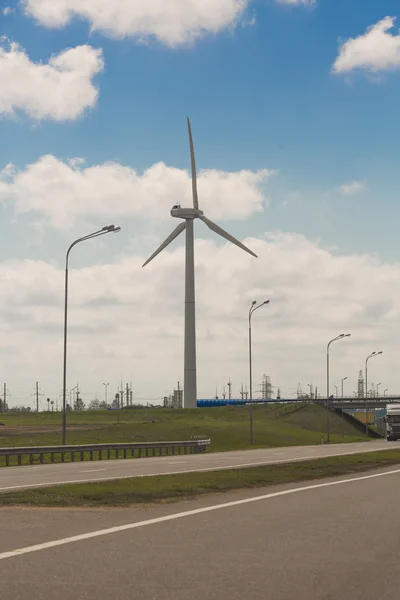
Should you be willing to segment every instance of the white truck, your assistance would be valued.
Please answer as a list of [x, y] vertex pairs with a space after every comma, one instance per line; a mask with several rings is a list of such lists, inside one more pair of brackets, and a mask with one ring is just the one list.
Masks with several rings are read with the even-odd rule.
[[386, 415], [385, 419], [386, 425], [386, 436], [388, 441], [393, 441], [400, 440], [400, 404], [389, 404], [388, 402], [386, 409]]

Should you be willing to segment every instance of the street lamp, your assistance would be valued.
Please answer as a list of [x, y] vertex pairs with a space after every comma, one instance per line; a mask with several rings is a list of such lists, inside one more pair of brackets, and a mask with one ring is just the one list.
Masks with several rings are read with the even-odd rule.
[[344, 381], [347, 380], [347, 376], [341, 379], [341, 407], [342, 427], [342, 440], [344, 437], [344, 418], [343, 414], [344, 410]]
[[348, 377], [347, 376], [341, 379], [341, 390], [342, 408], [342, 420], [343, 418], [343, 410], [344, 392], [344, 381], [346, 381]]
[[251, 326], [251, 319], [254, 312], [258, 309], [265, 305], [269, 304], [269, 299], [260, 304], [257, 304], [257, 301], [253, 301], [249, 310], [248, 322], [249, 326], [249, 376], [250, 390], [249, 389], [250, 396], [249, 409], [250, 431], [250, 445], [253, 445], [253, 427], [252, 392], [252, 349]]
[[376, 393], [376, 397], [379, 398], [379, 387], [381, 384], [381, 382], [377, 384]]
[[330, 428], [329, 407], [329, 393], [330, 389], [329, 382], [329, 378], [330, 374], [329, 369], [329, 354], [330, 346], [333, 342], [352, 336], [349, 332], [348, 334], [341, 334], [328, 342], [327, 347], [327, 397], [326, 401], [327, 419], [327, 442], [330, 443]]
[[388, 390], [388, 389], [387, 387], [384, 391], [384, 397], [386, 397], [386, 393]]
[[336, 385], [334, 385], [334, 387], [336, 391], [336, 396], [335, 396], [337, 399], [338, 395], [338, 386]]
[[344, 394], [344, 381], [347, 380], [348, 377], [345, 377], [341, 379], [341, 394], [342, 400], [343, 402]]
[[69, 247], [66, 254], [65, 271], [65, 284], [64, 319], [64, 334], [63, 357], [63, 392], [62, 415], [62, 445], [66, 445], [66, 375], [67, 353], [67, 317], [68, 295], [68, 278], [69, 256], [70, 252], [74, 246], [81, 242], [113, 232], [119, 232], [121, 228], [112, 224], [101, 228], [101, 229], [88, 235], [75, 240]]
[[105, 404], [107, 408], [107, 390], [109, 383], [109, 382], [107, 383], [103, 383], [103, 384], [105, 387]]
[[384, 352], [380, 351], [378, 352], [373, 352], [366, 358], [365, 365], [365, 405], [366, 421], [365, 426], [366, 424], [366, 436], [368, 439], [368, 362], [370, 358], [375, 357], [382, 354]]
[[78, 385], [77, 385], [72, 388], [71, 388], [69, 392], [70, 404], [71, 410], [73, 409], [74, 403], [72, 400], [73, 400], [73, 392], [76, 392], [76, 398], [78, 395], [78, 391], [77, 393], [78, 387]]
[[313, 393], [312, 384], [307, 384], [310, 389], [310, 392], [309, 395], [311, 401], [313, 398]]

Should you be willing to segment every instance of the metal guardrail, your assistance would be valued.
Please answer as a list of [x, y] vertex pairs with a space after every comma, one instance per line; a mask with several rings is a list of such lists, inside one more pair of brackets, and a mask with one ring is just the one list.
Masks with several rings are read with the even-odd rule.
[[207, 447], [210, 443], [210, 439], [197, 439], [199, 440], [138, 443], [99, 444], [83, 445], [48, 446], [30, 447], [6, 447], [0, 448], [0, 459], [4, 456], [4, 466], [10, 466], [10, 457], [17, 457], [17, 462], [18, 466], [22, 466], [22, 456], [29, 456], [29, 464], [34, 464], [34, 456], [38, 456], [41, 464], [44, 464], [44, 458], [49, 457], [51, 463], [55, 463], [55, 455], [61, 455], [61, 463], [64, 463], [66, 455], [70, 453], [70, 461], [75, 462], [76, 455], [80, 456], [80, 461], [85, 461], [88, 455], [90, 461], [95, 460], [97, 455], [97, 460], [102, 460], [104, 451], [106, 454], [106, 458], [110, 459], [113, 451], [116, 459], [121, 458], [120, 454], [122, 451], [122, 458], [134, 458], [164, 456], [179, 454], [191, 454], [205, 452]]

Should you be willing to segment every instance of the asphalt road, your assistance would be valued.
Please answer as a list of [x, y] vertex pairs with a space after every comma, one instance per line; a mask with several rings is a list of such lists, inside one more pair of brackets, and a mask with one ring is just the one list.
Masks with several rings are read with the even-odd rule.
[[273, 464], [363, 452], [392, 449], [398, 446], [381, 440], [371, 442], [347, 444], [308, 446], [264, 449], [218, 453], [207, 453], [195, 455], [179, 455], [175, 456], [105, 461], [85, 462], [4, 468], [0, 468], [0, 493], [25, 488], [32, 488], [64, 483], [98, 481], [143, 476], [227, 469], [240, 467]]
[[399, 597], [400, 571], [398, 567], [398, 501], [400, 493], [400, 469], [387, 470], [376, 474], [296, 486], [290, 485], [209, 497], [177, 504], [129, 509], [89, 510], [5, 509], [0, 509], [0, 587], [2, 600], [30, 600], [37, 597], [43, 600], [125, 599], [134, 600], [218, 600], [387, 600]]

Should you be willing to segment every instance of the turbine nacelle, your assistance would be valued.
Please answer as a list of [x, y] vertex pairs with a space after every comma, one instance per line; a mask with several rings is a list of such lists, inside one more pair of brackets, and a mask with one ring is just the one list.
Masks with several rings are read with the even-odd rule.
[[203, 211], [199, 209], [197, 186], [197, 179], [195, 157], [191, 128], [189, 118], [188, 121], [188, 128], [190, 149], [191, 163], [193, 207], [184, 208], [178, 203], [173, 206], [170, 213], [172, 217], [182, 219], [186, 222], [179, 224], [167, 238], [147, 260], [143, 265], [144, 266], [150, 262], [164, 249], [183, 232], [185, 231], [188, 222], [198, 218], [206, 224], [208, 228], [223, 238], [229, 241], [251, 255], [257, 257], [255, 253], [234, 237], [205, 216]]
[[194, 208], [182, 208], [179, 204], [175, 204], [171, 210], [171, 216], [177, 218], [193, 220], [193, 219], [202, 217], [204, 213], [200, 209]]

